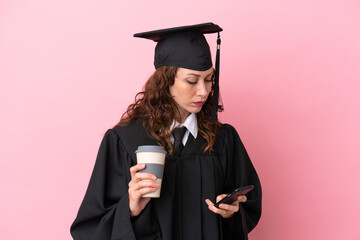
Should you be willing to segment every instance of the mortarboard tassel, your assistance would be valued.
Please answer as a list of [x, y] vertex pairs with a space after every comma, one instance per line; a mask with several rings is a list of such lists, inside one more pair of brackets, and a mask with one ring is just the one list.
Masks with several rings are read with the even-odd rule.
[[216, 60], [215, 65], [215, 78], [214, 89], [213, 102], [212, 119], [213, 121], [217, 121], [218, 102], [219, 96], [219, 76], [220, 66], [219, 68], [220, 62], [220, 47], [221, 43], [220, 34], [218, 31], [217, 44]]

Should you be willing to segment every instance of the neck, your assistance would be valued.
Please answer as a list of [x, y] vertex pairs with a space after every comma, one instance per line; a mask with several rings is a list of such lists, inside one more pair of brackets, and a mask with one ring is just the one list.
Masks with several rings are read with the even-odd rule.
[[180, 112], [180, 116], [177, 121], [181, 124], [183, 124], [187, 118], [191, 113], [189, 112]]

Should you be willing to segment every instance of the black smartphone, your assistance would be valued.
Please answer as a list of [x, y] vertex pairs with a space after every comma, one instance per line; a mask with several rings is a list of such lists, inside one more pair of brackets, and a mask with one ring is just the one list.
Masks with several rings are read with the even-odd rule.
[[249, 186], [244, 186], [236, 189], [231, 193], [229, 194], [225, 197], [213, 205], [218, 208], [221, 203], [227, 204], [231, 204], [232, 203], [236, 200], [239, 195], [244, 195], [248, 193], [249, 192], [254, 189], [254, 186], [252, 185], [247, 185]]

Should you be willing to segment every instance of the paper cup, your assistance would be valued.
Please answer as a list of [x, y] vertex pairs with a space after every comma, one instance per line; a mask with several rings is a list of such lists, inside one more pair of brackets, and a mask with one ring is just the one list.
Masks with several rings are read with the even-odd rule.
[[[149, 194], [145, 194], [141, 197], [144, 197], [159, 198], [160, 196], [162, 181], [163, 177], [164, 165], [165, 161], [166, 153], [165, 149], [161, 146], [151, 145], [142, 145], [144, 146], [139, 146], [137, 150], [135, 151], [138, 165], [139, 164], [144, 164], [146, 165], [145, 169], [139, 171], [139, 172], [148, 173], [154, 174], [157, 178], [155, 181], [160, 184], [159, 185], [159, 186], [155, 192], [147, 193]], [[145, 181], [152, 181], [150, 180], [142, 180]]]

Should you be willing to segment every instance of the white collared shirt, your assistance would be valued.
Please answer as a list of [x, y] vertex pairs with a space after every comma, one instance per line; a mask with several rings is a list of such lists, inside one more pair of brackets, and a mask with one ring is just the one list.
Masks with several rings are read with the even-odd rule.
[[[196, 138], [198, 133], [198, 129], [197, 118], [195, 113], [191, 113], [184, 122], [185, 123], [181, 124], [174, 120], [170, 128], [170, 131], [177, 127], [186, 127], [186, 130], [184, 136], [182, 140], [184, 147], [188, 139], [190, 132], [194, 138], [195, 140]], [[171, 135], [171, 141], [174, 142], [174, 139]]]

